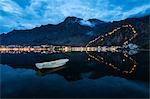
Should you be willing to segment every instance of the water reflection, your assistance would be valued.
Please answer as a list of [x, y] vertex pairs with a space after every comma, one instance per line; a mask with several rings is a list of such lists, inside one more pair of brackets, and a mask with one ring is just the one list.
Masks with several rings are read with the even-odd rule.
[[38, 69], [37, 72], [38, 75], [43, 76], [47, 74], [53, 73], [62, 69], [66, 68], [66, 66], [61, 67], [63, 66], [55, 68], [47, 69]]
[[138, 50], [130, 50], [127, 52], [129, 55], [133, 55], [138, 53]]
[[[2, 98], [55, 98], [64, 98], [68, 97], [69, 98], [73, 97], [80, 98], [97, 98], [101, 97], [106, 98], [120, 98], [124, 97], [128, 98], [128, 97], [132, 98], [141, 97], [146, 97], [148, 98], [149, 91], [147, 90], [149, 89], [148, 84], [146, 84], [142, 82], [138, 82], [125, 79], [120, 77], [108, 76], [104, 76], [96, 80], [88, 79], [79, 80], [74, 82], [69, 82], [65, 80], [62, 76], [55, 74], [48, 75], [44, 76], [39, 76], [35, 75], [36, 71], [31, 69], [12, 68], [12, 67], [5, 65], [0, 65], [1, 75], [1, 81], [0, 79], [1, 85], [1, 94]], [[75, 75], [76, 75], [76, 79], [80, 79], [80, 77], [83, 77], [83, 78], [88, 77], [93, 73], [89, 72], [87, 73], [81, 73], [81, 76], [79, 76], [73, 73]], [[67, 79], [71, 79], [71, 74]]]
[[[87, 52], [86, 52], [89, 56], [90, 57], [95, 60], [99, 62], [104, 63], [104, 64], [109, 66], [110, 67], [111, 67], [115, 70], [122, 72], [124, 74], [130, 74], [134, 72], [136, 68], [137, 64], [137, 63], [131, 56], [130, 58], [127, 52], [126, 54], [126, 51], [122, 53], [117, 54], [119, 53], [109, 53], [111, 52], [103, 53], [97, 53], [99, 54], [95, 53], [97, 54], [93, 53], [95, 54]], [[127, 68], [130, 68], [128, 69], [123, 70], [122, 67], [125, 66], [125, 64]]]
[[[105, 65], [110, 67], [117, 71], [120, 71], [116, 73], [119, 73], [121, 71], [122, 74], [135, 73], [136, 67], [137, 64], [135, 60], [133, 60], [130, 56], [129, 59], [127, 53], [122, 54], [120, 53], [113, 53], [109, 52], [105, 53], [107, 52], [103, 53], [93, 52], [89, 52], [85, 54], [87, 54], [87, 55], [97, 61], [103, 63], [101, 64], [105, 64]], [[66, 68], [66, 66], [64, 66], [62, 67], [50, 69], [39, 69], [38, 72], [40, 75], [45, 75], [49, 73], [56, 72], [64, 68]], [[92, 75], [99, 74], [95, 72], [91, 73], [92, 76], [89, 76], [89, 78], [95, 77]], [[78, 75], [78, 79], [79, 78], [82, 78], [80, 77], [79, 76], [81, 76], [76, 74], [75, 77], [72, 75], [72, 79], [73, 77], [76, 78], [77, 78]], [[92, 61], [92, 60], [88, 58], [88, 61]], [[125, 56], [126, 54], [126, 58]], [[71, 71], [73, 71], [72, 69]]]
[[[136, 54], [130, 55], [125, 51], [125, 53], [123, 52], [119, 52], [115, 53], [111, 52], [91, 52], [87, 53], [97, 58], [98, 59], [102, 59], [103, 57], [103, 62], [96, 61], [92, 58], [89, 59], [89, 55], [86, 55], [88, 54], [84, 52], [80, 52], [60, 53], [50, 54], [32, 53], [12, 54], [1, 54], [1, 64], [7, 64], [15, 68], [31, 68], [37, 71], [37, 75], [44, 76], [50, 74], [54, 74], [52, 73], [58, 74], [64, 77], [66, 80], [71, 81], [78, 80], [86, 78], [92, 79], [96, 79], [100, 78], [104, 76], [110, 75], [119, 76], [131, 79], [135, 79], [144, 80], [148, 81], [148, 76], [144, 76], [147, 75], [148, 75], [149, 71], [148, 66], [149, 58], [148, 53], [150, 52], [140, 52]], [[70, 61], [65, 65], [63, 67], [51, 69], [43, 69], [39, 70], [35, 67], [35, 63], [42, 62], [52, 61], [55, 60], [60, 59], [62, 58], [69, 58]], [[129, 70], [133, 70], [134, 71], [128, 75], [125, 75], [128, 73], [120, 72], [121, 71], [131, 71]], [[117, 70], [111, 67], [110, 65], [115, 65], [120, 71]], [[136, 68], [133, 69], [132, 66], [134, 66], [134, 61], [135, 61], [136, 62]], [[127, 58], [124, 56], [126, 55], [130, 56]], [[141, 58], [142, 57], [146, 60], [141, 60]], [[133, 60], [130, 59], [130, 58], [131, 56]]]

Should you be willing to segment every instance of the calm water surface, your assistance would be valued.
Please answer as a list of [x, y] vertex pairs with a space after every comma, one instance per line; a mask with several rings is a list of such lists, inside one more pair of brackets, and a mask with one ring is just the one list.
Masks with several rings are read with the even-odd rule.
[[[0, 68], [1, 72], [1, 80], [0, 78], [1, 86], [1, 96], [7, 98], [13, 97], [16, 98], [30, 97], [31, 98], [35, 97], [39, 98], [54, 97], [93, 97], [132, 97], [136, 98], [137, 97], [149, 97], [149, 87], [149, 52], [140, 52], [131, 56], [137, 63], [137, 66], [132, 74], [124, 74], [103, 63], [95, 61], [94, 59], [89, 59], [89, 57], [86, 53], [76, 52], [70, 53], [48, 54], [33, 53], [11, 54], [1, 54]], [[132, 62], [128, 59], [124, 63], [122, 53], [110, 53], [112, 52], [104, 53], [99, 53], [95, 52], [91, 55], [98, 55], [95, 57], [103, 57], [106, 62], [110, 62], [114, 64], [122, 70], [127, 70], [131, 69]], [[35, 63], [44, 62], [55, 60], [68, 57], [69, 61], [65, 66], [59, 68], [53, 69], [47, 69], [39, 70], [35, 67]]]

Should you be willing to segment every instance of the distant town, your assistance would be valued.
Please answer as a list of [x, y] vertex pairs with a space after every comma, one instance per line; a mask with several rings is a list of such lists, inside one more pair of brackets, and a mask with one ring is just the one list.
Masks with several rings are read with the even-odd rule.
[[29, 52], [35, 52], [39, 53], [37, 52], [47, 53], [62, 52], [82, 52], [91, 51], [104, 52], [109, 51], [113, 52], [117, 52], [118, 49], [123, 47], [117, 46], [110, 46], [112, 47], [102, 46], [90, 47], [74, 46], [60, 46], [48, 45], [32, 46], [25, 46], [15, 45], [11, 45], [3, 46], [5, 45], [0, 45], [0, 53], [14, 53]]

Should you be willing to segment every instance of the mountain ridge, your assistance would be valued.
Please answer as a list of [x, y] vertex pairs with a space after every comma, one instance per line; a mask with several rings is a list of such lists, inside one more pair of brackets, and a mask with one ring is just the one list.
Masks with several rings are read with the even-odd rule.
[[[139, 32], [140, 36], [138, 36], [136, 40], [132, 41], [134, 42], [138, 41], [137, 42], [138, 45], [147, 46], [149, 39], [149, 27], [150, 29], [149, 23], [149, 19], [150, 15], [147, 16], [139, 18], [128, 18], [124, 20], [110, 22], [106, 22], [96, 19], [90, 19], [86, 21], [80, 18], [74, 17], [68, 17], [62, 22], [56, 25], [51, 24], [43, 25], [39, 26], [41, 27], [36, 27], [32, 29], [24, 30], [14, 30], [5, 34], [1, 34], [0, 37], [1, 40], [0, 45], [14, 45], [12, 44], [19, 45], [37, 45], [44, 44], [63, 45], [81, 46], [85, 46], [86, 43], [97, 36], [100, 35], [104, 34], [111, 31], [115, 28], [120, 26], [124, 24], [132, 24], [138, 32]], [[82, 23], [81, 25], [81, 21], [83, 21]], [[143, 38], [144, 41], [142, 41]], [[89, 26], [92, 25], [94, 26]]]

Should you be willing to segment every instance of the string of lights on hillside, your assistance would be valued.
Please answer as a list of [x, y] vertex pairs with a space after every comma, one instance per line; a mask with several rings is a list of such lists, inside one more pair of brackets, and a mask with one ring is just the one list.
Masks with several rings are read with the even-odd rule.
[[[136, 68], [137, 64], [135, 60], [128, 56], [128, 54], [126, 53], [123, 54], [124, 58], [123, 61], [126, 61], [128, 58], [131, 62], [132, 60], [133, 65], [132, 65], [130, 70], [126, 71], [128, 70], [123, 70], [123, 71], [117, 67], [120, 67], [118, 66], [117, 66], [111, 63], [109, 63], [106, 61], [105, 61], [103, 57], [97, 58], [98, 57], [91, 55], [87, 50], [86, 52], [90, 58], [91, 58], [97, 61], [105, 64], [109, 66], [118, 71], [119, 71], [124, 74], [130, 74], [134, 72]], [[135, 38], [137, 35], [137, 33], [133, 26], [130, 24], [128, 25], [122, 25], [122, 26], [117, 28], [112, 31], [107, 33], [103, 36], [103, 35], [97, 37], [93, 40], [89, 41], [87, 45], [85, 46], [87, 47], [91, 46], [90, 45], [98, 40], [103, 41], [105, 37], [111, 36], [112, 34], [116, 33], [116, 31], [120, 30], [122, 28], [126, 27], [127, 28], [131, 28], [133, 35], [132, 37], [127, 40], [123, 43], [123, 46], [128, 44], [128, 42]], [[116, 51], [117, 52], [118, 52], [117, 48]]]

